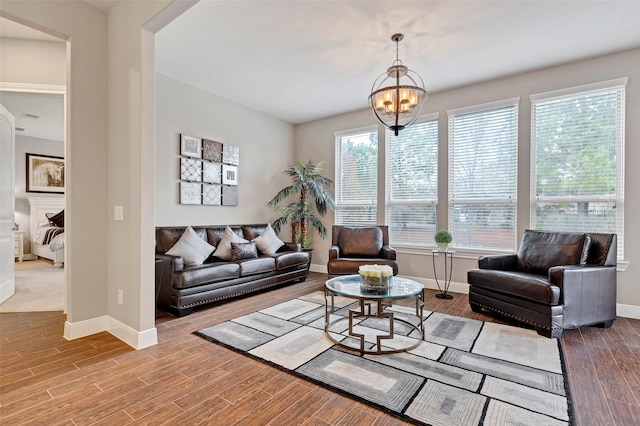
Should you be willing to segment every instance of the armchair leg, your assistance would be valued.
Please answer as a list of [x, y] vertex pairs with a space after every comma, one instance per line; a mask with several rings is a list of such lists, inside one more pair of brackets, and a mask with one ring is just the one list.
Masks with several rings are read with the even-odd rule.
[[476, 313], [480, 313], [482, 310], [483, 309], [479, 306], [472, 303], [470, 303], [470, 307], [472, 311]]
[[601, 323], [594, 324], [593, 326], [600, 328], [610, 328], [613, 324], [614, 320], [609, 320]]
[[551, 338], [561, 338], [564, 329], [560, 328], [554, 329], [552, 330], [541, 328], [536, 327], [535, 329], [538, 334], [544, 337]]

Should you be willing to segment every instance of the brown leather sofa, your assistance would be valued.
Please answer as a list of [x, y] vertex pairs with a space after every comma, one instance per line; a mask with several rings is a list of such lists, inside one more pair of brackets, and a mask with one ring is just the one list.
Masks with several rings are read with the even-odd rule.
[[[299, 244], [285, 243], [274, 255], [268, 255], [258, 252], [258, 258], [229, 261], [218, 259], [212, 255], [207, 258], [202, 265], [186, 267], [182, 258], [165, 254], [180, 238], [187, 227], [156, 227], [156, 261], [161, 261], [161, 268], [156, 267], [157, 278], [157, 305], [162, 308], [178, 316], [183, 316], [191, 313], [194, 307], [220, 301], [282, 284], [305, 281], [308, 273], [308, 253], [304, 252]], [[216, 247], [224, 234], [225, 226], [193, 226], [194, 231], [204, 240]], [[253, 225], [229, 225], [233, 232], [240, 237], [250, 241], [264, 232], [267, 224], [255, 224]]]
[[396, 251], [389, 245], [388, 232], [388, 227], [384, 225], [365, 227], [355, 227], [335, 225], [332, 228], [332, 245], [329, 250], [329, 259], [327, 264], [328, 274], [334, 275], [357, 274], [359, 266], [370, 264], [388, 265], [392, 267], [394, 276], [398, 274], [398, 264], [396, 260]]
[[576, 328], [587, 325], [595, 325], [607, 328], [611, 326], [616, 318], [616, 288], [617, 234], [547, 232], [526, 230], [518, 254], [479, 257], [479, 269], [468, 270], [469, 302], [473, 312], [480, 312], [482, 308], [487, 309], [531, 325], [543, 336], [556, 338], [560, 337], [564, 329]]

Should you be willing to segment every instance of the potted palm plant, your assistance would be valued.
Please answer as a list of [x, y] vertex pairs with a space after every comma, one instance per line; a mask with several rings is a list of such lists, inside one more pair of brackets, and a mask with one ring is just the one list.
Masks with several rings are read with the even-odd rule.
[[[332, 179], [322, 176], [322, 162], [314, 163], [309, 159], [305, 163], [298, 159], [288, 164], [283, 173], [291, 178], [292, 184], [280, 190], [266, 205], [281, 212], [282, 216], [275, 220], [272, 225], [277, 234], [285, 224], [289, 223], [291, 227], [292, 242], [300, 243], [305, 251], [311, 251], [311, 237], [309, 227], [316, 229], [322, 238], [326, 238], [327, 230], [319, 218], [324, 216], [328, 210], [335, 208], [335, 202], [329, 188], [333, 183]], [[289, 205], [280, 205], [280, 203], [291, 197], [296, 197]]]

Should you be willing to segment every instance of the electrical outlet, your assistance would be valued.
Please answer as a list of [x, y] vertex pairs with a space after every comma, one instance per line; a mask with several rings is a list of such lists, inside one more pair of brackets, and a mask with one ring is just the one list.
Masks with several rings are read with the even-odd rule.
[[119, 305], [123, 305], [123, 291], [122, 289], [118, 289], [118, 303]]

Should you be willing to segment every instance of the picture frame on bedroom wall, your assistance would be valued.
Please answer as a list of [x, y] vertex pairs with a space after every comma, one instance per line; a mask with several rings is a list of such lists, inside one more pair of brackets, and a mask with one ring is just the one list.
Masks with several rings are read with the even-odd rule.
[[26, 168], [27, 172], [26, 181], [26, 192], [37, 193], [42, 193], [65, 194], [65, 159], [62, 157], [26, 153]]

